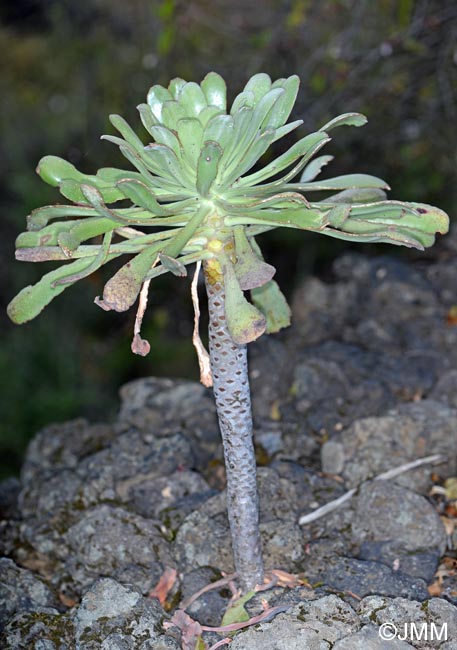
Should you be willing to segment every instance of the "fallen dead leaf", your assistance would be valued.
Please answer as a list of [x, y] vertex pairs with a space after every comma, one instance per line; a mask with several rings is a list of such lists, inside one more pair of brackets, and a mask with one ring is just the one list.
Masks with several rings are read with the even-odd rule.
[[177, 573], [176, 569], [168, 567], [166, 567], [159, 581], [155, 587], [149, 592], [148, 596], [152, 598], [157, 598], [162, 606], [165, 604], [168, 594], [176, 581]]
[[198, 622], [193, 619], [183, 610], [179, 609], [174, 614], [171, 620], [171, 622], [163, 625], [167, 628], [173, 625], [179, 628], [181, 632], [182, 650], [195, 650], [201, 640], [202, 627]]
[[451, 326], [453, 326], [457, 325], [457, 305], [452, 305], [454, 306], [451, 306], [447, 314], [447, 324]]
[[62, 593], [59, 593], [58, 596], [59, 599], [65, 607], [72, 607], [78, 603], [78, 600], [77, 600], [66, 595]]

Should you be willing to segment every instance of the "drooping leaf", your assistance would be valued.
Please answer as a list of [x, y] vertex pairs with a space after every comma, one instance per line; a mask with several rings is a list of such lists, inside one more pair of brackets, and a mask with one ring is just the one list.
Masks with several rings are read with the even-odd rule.
[[264, 315], [266, 319], [266, 332], [269, 334], [277, 332], [281, 329], [289, 326], [291, 322], [291, 311], [286, 299], [280, 289], [276, 281], [271, 280], [266, 284], [250, 291], [253, 303]]
[[147, 248], [132, 259], [118, 270], [112, 278], [106, 283], [103, 293], [103, 301], [98, 301], [99, 306], [102, 306], [106, 310], [113, 310], [119, 312], [127, 311], [133, 305], [137, 298], [146, 275], [152, 266], [157, 257], [160, 245], [155, 245]]
[[254, 252], [248, 240], [243, 227], [234, 227], [235, 252], [236, 256], [235, 271], [240, 286], [243, 291], [252, 289], [263, 285], [269, 281], [274, 276], [276, 269], [259, 258]]
[[240, 345], [248, 343], [255, 340], [264, 333], [266, 326], [265, 318], [259, 310], [253, 305], [247, 301], [240, 286], [233, 267], [231, 263], [227, 260], [223, 267], [225, 291], [225, 311], [227, 326], [231, 336], [234, 342]]

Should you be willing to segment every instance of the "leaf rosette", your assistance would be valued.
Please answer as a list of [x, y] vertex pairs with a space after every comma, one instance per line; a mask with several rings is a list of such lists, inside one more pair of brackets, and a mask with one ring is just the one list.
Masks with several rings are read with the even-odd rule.
[[[313, 231], [344, 240], [362, 242], [383, 242], [422, 249], [433, 244], [436, 233], [446, 233], [449, 219], [443, 211], [429, 205], [386, 200], [386, 182], [368, 174], [352, 174], [321, 180], [317, 177], [333, 157], [317, 154], [330, 139], [330, 132], [341, 125], [362, 126], [367, 118], [355, 112], [338, 116], [313, 133], [301, 138], [284, 153], [262, 167], [257, 164], [273, 143], [301, 126], [302, 120], [288, 121], [300, 86], [297, 75], [272, 82], [268, 74], [254, 74], [227, 111], [226, 86], [222, 77], [211, 71], [200, 84], [176, 78], [166, 88], [155, 84], [149, 91], [146, 103], [138, 106], [139, 115], [151, 141], [145, 144], [121, 116], [111, 115], [110, 120], [120, 136], [107, 135], [102, 138], [116, 144], [133, 169], [101, 168], [94, 176], [81, 173], [71, 163], [54, 156], [45, 156], [36, 169], [43, 180], [56, 187], [71, 204], [44, 206], [33, 211], [27, 221], [27, 229], [16, 240], [16, 259], [27, 261], [65, 261], [63, 265], [43, 276], [37, 284], [25, 288], [9, 303], [8, 314], [15, 323], [23, 323], [37, 316], [50, 301], [70, 286], [119, 256], [127, 255], [129, 259], [106, 284], [97, 304], [106, 310], [125, 311], [135, 303], [145, 282], [166, 272], [184, 276], [188, 265], [200, 261], [217, 260], [224, 278], [227, 301], [227, 321], [233, 339], [241, 344], [290, 324], [290, 309], [273, 277], [275, 269], [264, 261], [255, 237], [278, 227]], [[318, 191], [319, 201], [310, 198]], [[251, 303], [244, 295], [251, 291]]]

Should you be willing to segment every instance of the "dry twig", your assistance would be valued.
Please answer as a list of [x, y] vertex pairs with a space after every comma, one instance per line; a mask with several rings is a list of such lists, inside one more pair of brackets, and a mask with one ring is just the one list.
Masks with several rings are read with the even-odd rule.
[[[350, 490], [341, 496], [310, 513], [302, 516], [299, 520], [299, 525], [308, 524], [330, 513], [337, 509], [346, 502], [352, 498], [360, 486]], [[394, 468], [375, 476], [373, 480], [387, 480], [398, 476], [406, 472], [426, 464], [441, 462], [444, 460], [440, 455], [436, 454], [430, 456], [424, 457], [408, 463], [403, 464], [396, 468]]]

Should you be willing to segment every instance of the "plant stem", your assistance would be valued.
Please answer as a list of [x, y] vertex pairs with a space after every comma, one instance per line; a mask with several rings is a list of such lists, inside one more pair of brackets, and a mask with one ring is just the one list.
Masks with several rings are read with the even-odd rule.
[[256, 478], [256, 465], [253, 441], [253, 428], [247, 360], [247, 345], [237, 345], [232, 339], [226, 325], [225, 312], [225, 296], [223, 276], [217, 263], [212, 260], [204, 265], [209, 314], [209, 348], [214, 394], [223, 446], [227, 480], [227, 504], [235, 568], [244, 593], [263, 581], [263, 567], [259, 526], [259, 501]]

